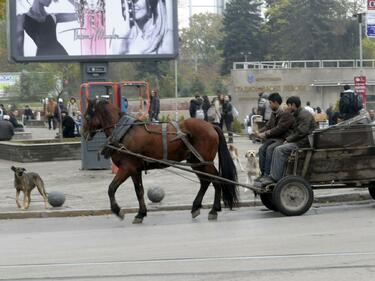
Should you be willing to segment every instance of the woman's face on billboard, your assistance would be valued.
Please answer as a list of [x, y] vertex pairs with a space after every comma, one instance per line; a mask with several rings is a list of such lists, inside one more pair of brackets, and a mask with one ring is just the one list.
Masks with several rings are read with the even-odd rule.
[[135, 19], [138, 20], [144, 18], [147, 14], [147, 5], [146, 0], [133, 0], [135, 13]]

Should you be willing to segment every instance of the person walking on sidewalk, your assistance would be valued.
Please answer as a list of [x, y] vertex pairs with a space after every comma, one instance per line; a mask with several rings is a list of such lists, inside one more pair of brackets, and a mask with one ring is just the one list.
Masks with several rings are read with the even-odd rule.
[[48, 101], [46, 108], [46, 113], [48, 125], [49, 131], [53, 127], [54, 131], [56, 128], [56, 123], [54, 117], [55, 110], [56, 106], [56, 103], [53, 98], [49, 98]]
[[268, 98], [272, 112], [270, 120], [266, 124], [260, 131], [253, 134], [255, 137], [263, 140], [263, 144], [259, 149], [259, 165], [261, 173], [261, 177], [268, 177], [270, 174], [272, 159], [273, 152], [276, 147], [282, 145], [291, 132], [291, 129], [294, 122], [294, 118], [292, 114], [287, 110], [283, 111], [280, 107], [282, 103], [282, 97], [277, 93], [271, 93]]
[[152, 90], [151, 95], [151, 99], [149, 113], [149, 118], [151, 122], [157, 122], [159, 121], [160, 105], [160, 101], [158, 96], [156, 90]]
[[292, 113], [295, 119], [293, 125], [291, 134], [286, 138], [285, 143], [281, 145], [276, 147], [273, 152], [271, 168], [270, 172], [270, 176], [262, 178], [261, 182], [261, 186], [265, 186], [272, 183], [277, 182], [282, 178], [285, 164], [290, 154], [297, 149], [301, 147], [309, 147], [308, 135], [312, 133], [316, 126], [315, 120], [313, 116], [310, 112], [305, 109], [301, 108], [301, 102], [300, 98], [296, 96], [291, 96], [287, 101], [288, 111]]
[[233, 143], [233, 137], [232, 124], [234, 120], [233, 113], [233, 107], [230, 101], [230, 99], [228, 95], [225, 95], [224, 100], [222, 107], [222, 116], [223, 122], [225, 125], [228, 135], [228, 143]]

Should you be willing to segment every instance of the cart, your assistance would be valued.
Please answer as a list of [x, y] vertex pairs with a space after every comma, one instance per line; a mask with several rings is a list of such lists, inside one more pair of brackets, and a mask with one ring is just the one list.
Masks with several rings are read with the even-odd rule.
[[314, 194], [313, 190], [321, 189], [344, 188], [368, 188], [371, 197], [375, 200], [375, 147], [374, 143], [375, 133], [374, 126], [364, 125], [357, 125], [355, 126], [336, 128], [336, 130], [322, 130], [315, 133], [311, 136], [312, 148], [300, 149], [296, 151], [290, 156], [284, 169], [284, 176], [279, 182], [267, 186], [259, 193], [261, 201], [268, 209], [276, 211], [288, 216], [296, 216], [301, 215], [308, 211], [312, 204], [314, 199]]

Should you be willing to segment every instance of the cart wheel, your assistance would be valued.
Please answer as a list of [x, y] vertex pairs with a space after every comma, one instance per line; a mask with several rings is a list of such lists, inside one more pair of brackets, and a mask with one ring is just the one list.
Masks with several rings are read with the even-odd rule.
[[368, 189], [369, 189], [369, 193], [372, 198], [375, 199], [375, 182], [371, 182]]
[[277, 208], [273, 202], [272, 193], [261, 193], [260, 196], [261, 201], [265, 207], [269, 209], [269, 210], [276, 211], [277, 213]]
[[276, 185], [273, 192], [273, 201], [277, 209], [283, 214], [287, 216], [296, 216], [301, 215], [308, 211], [311, 206], [313, 202], [314, 196], [313, 191], [310, 185], [304, 178], [297, 176], [288, 176], [281, 179]]

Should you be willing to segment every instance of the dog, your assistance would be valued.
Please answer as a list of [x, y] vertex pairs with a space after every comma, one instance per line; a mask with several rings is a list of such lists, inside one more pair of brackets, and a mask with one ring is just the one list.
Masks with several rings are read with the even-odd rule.
[[246, 184], [253, 185], [254, 183], [254, 179], [259, 176], [260, 172], [259, 167], [259, 162], [257, 157], [257, 153], [253, 150], [248, 150], [245, 155], [245, 158], [247, 158], [246, 170], [247, 176], [247, 180]]
[[[14, 171], [15, 177], [14, 182], [14, 186], [16, 190], [16, 204], [18, 208], [28, 209], [30, 204], [31, 198], [31, 192], [36, 186], [44, 201], [46, 210], [48, 207], [48, 201], [46, 192], [44, 187], [44, 183], [40, 176], [36, 173], [30, 172], [26, 174], [26, 169], [12, 166], [10, 170]], [[22, 208], [19, 202], [19, 197], [21, 191], [24, 193], [23, 202]]]
[[229, 144], [227, 144], [228, 149], [230, 153], [231, 157], [235, 164], [235, 165], [240, 167], [241, 171], [245, 171], [240, 161], [239, 157], [239, 153], [237, 148], [231, 143]]

